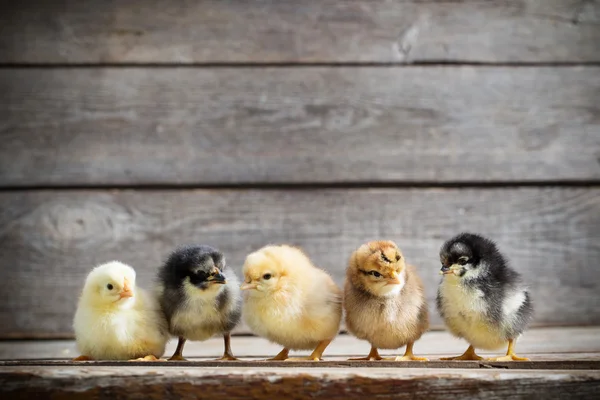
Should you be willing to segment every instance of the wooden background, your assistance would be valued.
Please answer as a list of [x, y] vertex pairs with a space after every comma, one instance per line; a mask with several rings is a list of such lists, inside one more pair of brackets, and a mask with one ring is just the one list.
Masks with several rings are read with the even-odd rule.
[[[175, 245], [192, 242], [208, 243], [225, 250], [230, 266], [238, 271], [247, 253], [267, 243], [291, 243], [300, 246], [341, 284], [348, 255], [366, 240], [390, 238], [398, 243], [423, 276], [431, 302], [439, 279], [438, 249], [444, 240], [465, 229], [492, 236], [529, 283], [537, 309], [535, 325], [600, 325], [600, 2], [587, 0], [441, 1], [182, 1], [78, 1], [46, 2], [29, 0], [2, 6], [0, 17], [0, 338], [69, 337], [77, 296], [87, 272], [95, 265], [115, 258], [134, 265], [144, 286], [150, 286], [157, 267]], [[433, 312], [433, 325], [441, 327], [440, 318]]]

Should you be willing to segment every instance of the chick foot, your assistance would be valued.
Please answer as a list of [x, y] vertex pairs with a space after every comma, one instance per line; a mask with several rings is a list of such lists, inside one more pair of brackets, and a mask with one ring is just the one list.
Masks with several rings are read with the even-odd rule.
[[502, 357], [497, 357], [487, 358], [486, 361], [496, 361], [500, 362], [505, 361], [530, 361], [530, 358], [520, 357], [514, 354], [509, 354], [511, 355], [500, 356]]
[[186, 339], [182, 337], [179, 337], [178, 342], [178, 344], [174, 354], [167, 360], [170, 361], [189, 361], [183, 357], [182, 354]]
[[230, 343], [230, 333], [226, 333], [225, 335], [224, 333], [224, 349], [225, 347], [224, 353], [222, 357], [215, 360], [216, 361], [235, 361], [239, 360], [237, 358], [233, 356]]
[[507, 361], [530, 361], [530, 359], [529, 358], [521, 357], [517, 356], [514, 352], [514, 346], [515, 342], [511, 339], [509, 342], [508, 347], [507, 354], [504, 356], [489, 358], [485, 359], [488, 361], [500, 361], [498, 362]]
[[130, 361], [160, 361], [160, 359], [153, 355], [147, 355], [147, 356], [129, 360]]
[[310, 356], [306, 357], [293, 358], [289, 358], [285, 361], [321, 361], [322, 359], [322, 355], [327, 346], [331, 343], [331, 340], [322, 340], [317, 346]]
[[399, 356], [388, 359], [386, 357], [386, 360], [398, 361], [429, 361], [429, 359], [428, 358], [415, 356], [413, 353], [413, 347], [414, 343], [410, 342], [412, 343], [408, 343], [406, 348], [405, 353], [403, 356]]
[[311, 356], [306, 356], [308, 357], [296, 357], [288, 358], [284, 361], [294, 362], [295, 361], [322, 361], [322, 358], [319, 358]]
[[367, 357], [357, 358], [351, 358], [348, 360], [353, 361], [376, 361], [383, 360], [383, 358], [378, 354], [378, 350], [377, 348], [372, 346], [370, 352]]
[[289, 349], [285, 348], [280, 352], [275, 357], [267, 359], [266, 361], [283, 361], [287, 359], [288, 359]]
[[81, 355], [71, 360], [76, 362], [81, 361], [92, 361], [93, 359], [93, 358], [83, 355]]
[[223, 356], [215, 360], [216, 361], [239, 361], [239, 359], [230, 354], [224, 354]]
[[477, 355], [473, 346], [469, 346], [469, 347], [462, 355], [453, 357], [448, 357], [440, 358], [440, 360], [468, 360], [479, 361], [484, 359], [484, 358]]

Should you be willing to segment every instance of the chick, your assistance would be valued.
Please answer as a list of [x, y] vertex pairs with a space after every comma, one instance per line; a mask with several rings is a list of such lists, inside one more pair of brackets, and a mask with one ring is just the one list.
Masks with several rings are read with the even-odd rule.
[[169, 338], [166, 320], [156, 300], [135, 285], [136, 273], [132, 267], [116, 261], [95, 267], [88, 275], [79, 301], [73, 324], [78, 349], [82, 355], [74, 360], [79, 361], [96, 359], [123, 360], [139, 358], [146, 360], [156, 360], [162, 356]]
[[438, 289], [437, 300], [437, 307], [451, 333], [468, 341], [470, 345], [463, 355], [443, 359], [450, 360], [482, 360], [475, 352], [475, 347], [490, 350], [495, 350], [508, 343], [508, 350], [506, 356], [488, 359], [498, 361], [525, 361], [529, 359], [516, 356], [514, 350], [516, 340], [525, 329], [533, 314], [533, 308], [529, 293], [523, 285], [519, 274], [508, 266], [507, 262], [492, 241], [475, 234], [463, 233], [445, 242], [440, 251], [442, 281]]
[[360, 339], [367, 340], [371, 345], [371, 351], [367, 357], [353, 360], [382, 360], [377, 348], [396, 349], [406, 345], [406, 350], [404, 356], [392, 358], [396, 361], [427, 361], [427, 358], [413, 356], [413, 345], [429, 327], [428, 309], [422, 283], [414, 267], [406, 264], [403, 254], [393, 241], [373, 241], [359, 247], [350, 257], [344, 289], [344, 307], [346, 314], [346, 326], [348, 331]]
[[170, 360], [185, 360], [182, 354], [186, 340], [204, 341], [217, 334], [224, 335], [224, 355], [218, 360], [236, 360], [231, 351], [230, 332], [239, 322], [241, 315], [241, 297], [238, 279], [232, 271], [226, 270], [226, 263], [224, 255], [216, 249], [206, 245], [187, 245], [175, 250], [160, 269], [158, 276], [159, 283], [157, 289], [160, 303], [168, 320], [170, 333], [179, 338], [177, 348]]
[[283, 350], [271, 360], [287, 360], [290, 349], [314, 349], [311, 356], [299, 359], [316, 361], [320, 360], [324, 351], [338, 332], [342, 313], [341, 292], [328, 274], [314, 266], [306, 255], [299, 249], [286, 245], [272, 246], [263, 248], [247, 256], [243, 269], [245, 281], [241, 288], [245, 290], [243, 311], [246, 323], [255, 333], [283, 346]]

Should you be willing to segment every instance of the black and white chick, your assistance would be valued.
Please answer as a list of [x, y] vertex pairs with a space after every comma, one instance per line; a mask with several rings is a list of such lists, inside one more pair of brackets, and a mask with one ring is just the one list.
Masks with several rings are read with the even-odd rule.
[[436, 305], [450, 332], [457, 337], [464, 338], [470, 345], [463, 355], [442, 359], [449, 360], [483, 360], [475, 353], [475, 349], [496, 350], [508, 344], [506, 356], [488, 359], [492, 361], [527, 361], [527, 358], [518, 357], [514, 352], [515, 341], [523, 332], [532, 318], [533, 308], [529, 293], [523, 284], [520, 275], [511, 268], [493, 241], [476, 234], [463, 233], [445, 242], [440, 251], [441, 273], [443, 277], [438, 289]]
[[168, 258], [159, 271], [157, 291], [160, 303], [168, 321], [170, 333], [179, 339], [176, 351], [169, 360], [185, 360], [182, 354], [186, 340], [203, 341], [221, 333], [224, 338], [224, 354], [220, 360], [236, 360], [231, 351], [230, 332], [240, 322], [242, 301], [239, 282], [233, 271], [227, 269], [224, 254], [214, 248], [204, 245], [188, 245], [176, 249]]

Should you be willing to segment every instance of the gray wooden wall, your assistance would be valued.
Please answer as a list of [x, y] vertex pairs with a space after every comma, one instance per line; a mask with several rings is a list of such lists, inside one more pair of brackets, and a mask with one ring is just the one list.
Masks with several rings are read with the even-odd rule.
[[[465, 1], [300, 1], [79, 1], [45, 2], [28, 0], [2, 6], [0, 24], [0, 338], [70, 336], [77, 295], [88, 270], [100, 263], [117, 258], [136, 267], [142, 285], [150, 285], [157, 267], [175, 245], [198, 241], [220, 247], [238, 272], [246, 253], [268, 243], [291, 243], [300, 246], [341, 284], [348, 255], [364, 241], [388, 238], [397, 242], [425, 280], [432, 301], [439, 278], [438, 248], [445, 239], [466, 229], [492, 236], [529, 283], [537, 309], [535, 325], [579, 325], [600, 323], [600, 2], [559, 0]], [[435, 312], [433, 325], [442, 326]]]

